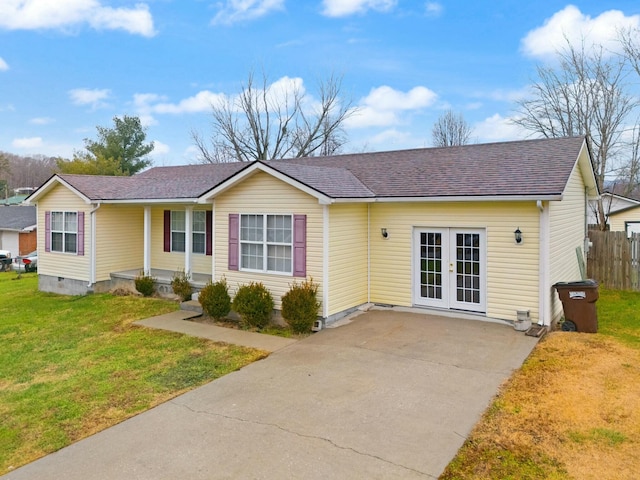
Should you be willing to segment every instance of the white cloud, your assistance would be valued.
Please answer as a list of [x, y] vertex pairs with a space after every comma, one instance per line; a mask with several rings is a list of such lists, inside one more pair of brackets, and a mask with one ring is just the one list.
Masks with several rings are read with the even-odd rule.
[[586, 49], [594, 45], [602, 45], [606, 51], [615, 51], [621, 48], [616, 41], [619, 29], [639, 28], [640, 24], [640, 15], [625, 16], [621, 10], [610, 10], [602, 13], [595, 18], [582, 13], [575, 5], [569, 5], [545, 21], [544, 25], [529, 32], [522, 41], [522, 50], [528, 56], [541, 58], [552, 57], [567, 45], [567, 41], [573, 45], [578, 45], [584, 40]]
[[438, 17], [441, 15], [443, 11], [443, 7], [440, 3], [436, 2], [427, 2], [425, 5], [425, 9], [427, 16], [432, 17]]
[[158, 156], [166, 155], [170, 152], [170, 148], [169, 145], [168, 145], [156, 140], [153, 141], [154, 148], [150, 155], [155, 157]]
[[482, 142], [506, 141], [513, 140], [521, 140], [531, 135], [531, 132], [525, 130], [521, 127], [513, 123], [511, 118], [501, 116], [500, 114], [495, 114], [482, 121], [473, 125], [473, 135], [477, 137]]
[[[224, 93], [218, 93], [207, 90], [202, 90], [194, 95], [174, 103], [167, 101], [167, 97], [151, 93], [135, 94], [133, 103], [140, 117], [156, 114], [184, 114], [209, 112], [213, 106], [226, 104], [230, 100], [234, 100], [233, 96], [229, 97]], [[267, 86], [267, 100], [268, 104], [284, 105], [287, 97], [292, 98], [292, 92], [296, 91], [303, 95], [305, 91], [302, 78], [297, 77], [293, 78], [285, 76]], [[254, 84], [253, 88], [258, 89]]]
[[9, 65], [6, 62], [1, 56], [0, 59], [0, 71], [5, 71], [9, 69]]
[[109, 89], [86, 89], [80, 88], [71, 90], [68, 93], [73, 104], [78, 105], [90, 105], [94, 109], [101, 108], [107, 105], [106, 101], [109, 97], [111, 93]]
[[254, 20], [264, 16], [273, 11], [284, 9], [284, 0], [227, 0], [220, 8], [218, 12], [212, 20], [211, 24], [223, 24], [228, 25], [239, 22]]
[[5, 0], [0, 3], [0, 27], [8, 30], [59, 29], [65, 30], [75, 26], [86, 24], [97, 30], [123, 30], [133, 34], [149, 37], [155, 35], [152, 16], [147, 5], [142, 3], [136, 4], [134, 8], [115, 8], [102, 5], [99, 0]]
[[17, 138], [12, 141], [12, 147], [23, 150], [30, 150], [40, 148], [43, 146], [43, 141], [41, 137], [30, 137], [26, 138]]
[[422, 86], [418, 86], [413, 88], [407, 92], [396, 90], [388, 86], [382, 86], [372, 89], [368, 96], [361, 100], [359, 104], [359, 110], [356, 114], [347, 119], [346, 124], [351, 127], [356, 128], [360, 128], [372, 126], [389, 126], [399, 123], [399, 118], [398, 113], [405, 111], [414, 111], [433, 105], [438, 96], [431, 90]]
[[54, 119], [47, 117], [38, 117], [30, 119], [29, 123], [37, 125], [45, 125], [50, 124], [54, 122]]
[[373, 10], [383, 12], [391, 10], [397, 4], [397, 0], [323, 0], [324, 9], [323, 14], [330, 17], [341, 17], [359, 13], [363, 13], [369, 10]]
[[191, 97], [184, 99], [177, 103], [162, 102], [153, 104], [149, 103], [149, 110], [154, 113], [167, 114], [198, 113], [210, 111], [212, 105], [216, 104], [225, 99], [224, 94], [215, 93], [208, 90], [204, 90]]

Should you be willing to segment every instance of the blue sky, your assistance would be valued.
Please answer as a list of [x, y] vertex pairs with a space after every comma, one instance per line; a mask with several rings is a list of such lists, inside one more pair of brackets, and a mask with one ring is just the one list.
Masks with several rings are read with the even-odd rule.
[[313, 97], [318, 81], [336, 73], [343, 76], [342, 93], [360, 108], [348, 121], [346, 151], [375, 151], [430, 146], [432, 125], [447, 108], [461, 113], [474, 129], [473, 141], [486, 142], [523, 138], [525, 134], [508, 122], [515, 109], [514, 101], [526, 94], [537, 64], [550, 62], [565, 37], [603, 43], [613, 50], [616, 28], [640, 28], [640, 4], [637, 0], [564, 2], [549, 0], [534, 2], [508, 1], [296, 0], [0, 0], [0, 150], [22, 155], [39, 154], [71, 158], [75, 150], [82, 150], [84, 138], [96, 138], [96, 126], [111, 126], [113, 116], [139, 115], [156, 145], [153, 158], [155, 165], [178, 165], [197, 161], [190, 131], [210, 132], [210, 103], [236, 95], [251, 70], [266, 73], [271, 83], [297, 84]]

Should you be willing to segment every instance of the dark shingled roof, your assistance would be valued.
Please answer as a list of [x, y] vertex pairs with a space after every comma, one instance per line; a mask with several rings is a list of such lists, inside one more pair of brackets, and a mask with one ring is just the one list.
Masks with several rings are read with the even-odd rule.
[[28, 227], [35, 226], [37, 222], [36, 215], [36, 207], [32, 206], [7, 206], [3, 207], [0, 207], [0, 230], [21, 231]]
[[[431, 148], [343, 155], [328, 157], [310, 157], [262, 162], [282, 174], [332, 198], [381, 198], [420, 197], [545, 196], [562, 194], [576, 162], [584, 141], [583, 137], [553, 138], [439, 148]], [[235, 163], [156, 167], [132, 177], [109, 177], [74, 175], [58, 175], [91, 200], [110, 200], [191, 199], [199, 197], [232, 177], [251, 164]]]

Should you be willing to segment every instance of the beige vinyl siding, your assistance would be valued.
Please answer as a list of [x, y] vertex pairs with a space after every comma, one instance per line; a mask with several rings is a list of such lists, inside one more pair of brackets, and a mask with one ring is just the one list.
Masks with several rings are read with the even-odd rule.
[[367, 302], [368, 298], [368, 249], [367, 204], [333, 204], [329, 210], [329, 310], [326, 314], [330, 315], [344, 311]]
[[143, 230], [144, 212], [142, 206], [119, 205], [103, 204], [96, 212], [96, 281], [110, 280], [110, 272], [135, 269], [142, 270], [144, 259]]
[[[575, 248], [584, 246], [585, 229], [586, 198], [582, 176], [579, 164], [576, 164], [565, 189], [562, 201], [549, 203], [550, 246], [549, 250], [550, 264], [549, 268], [551, 285], [561, 281], [570, 281], [581, 280], [580, 271]], [[562, 305], [553, 289], [550, 293], [552, 299], [551, 308], [552, 321], [557, 321], [562, 315]]]
[[[413, 231], [415, 227], [470, 228], [486, 229], [486, 317], [515, 321], [517, 309], [529, 309], [535, 322], [539, 316], [538, 293], [539, 271], [538, 253], [539, 247], [539, 213], [534, 202], [477, 202], [473, 203], [436, 202], [432, 203], [375, 203], [371, 205], [371, 302], [408, 306], [413, 305], [412, 288]], [[523, 243], [516, 246], [513, 232], [519, 227], [523, 234]], [[390, 237], [384, 240], [379, 233], [381, 228], [387, 228]]]
[[[85, 281], [90, 281], [91, 236], [91, 221], [89, 213], [93, 207], [85, 202], [69, 189], [61, 185], [57, 185], [45, 196], [38, 203], [38, 232], [42, 232], [38, 236], [38, 270], [39, 274]], [[45, 252], [45, 211], [52, 211], [85, 212], [84, 239], [84, 256], [69, 253]]]
[[640, 222], [640, 206], [618, 213], [614, 213], [609, 216], [610, 231], [626, 231], [626, 227], [625, 222]]
[[214, 222], [216, 257], [215, 280], [225, 276], [233, 296], [239, 285], [255, 281], [262, 282], [270, 291], [274, 299], [276, 309], [280, 309], [280, 297], [288, 291], [293, 282], [302, 280], [291, 275], [235, 271], [228, 270], [228, 219], [230, 213], [247, 214], [305, 214], [307, 218], [307, 227], [306, 270], [307, 278], [312, 277], [319, 286], [318, 298], [322, 300], [323, 290], [322, 280], [323, 276], [323, 208], [315, 198], [263, 172], [258, 172], [215, 198]]
[[[155, 269], [162, 269], [177, 272], [185, 269], [185, 254], [181, 252], [164, 252], [164, 210], [184, 211], [187, 208], [183, 205], [162, 205], [160, 206], [154, 206], [151, 210], [151, 267]], [[211, 274], [212, 264], [211, 256], [191, 253], [191, 273], [196, 273]], [[211, 209], [204, 206], [194, 207], [194, 210], [202, 210]]]

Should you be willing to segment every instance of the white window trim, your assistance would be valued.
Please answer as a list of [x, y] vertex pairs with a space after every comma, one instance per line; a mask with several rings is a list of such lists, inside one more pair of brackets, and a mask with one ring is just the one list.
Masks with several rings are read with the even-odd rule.
[[[206, 210], [193, 210], [192, 215], [192, 233], [191, 231], [192, 241], [191, 243], [192, 247], [192, 253], [195, 255], [206, 255], [207, 247], [207, 217]], [[196, 234], [202, 235], [203, 239], [203, 252], [196, 252], [195, 249], [194, 235]], [[203, 214], [203, 218], [204, 230], [196, 230], [195, 227], [196, 223], [195, 218], [196, 213], [200, 213]]]
[[[241, 213], [239, 216], [238, 226], [240, 231], [238, 237], [238, 253], [239, 257], [238, 268], [240, 271], [293, 276], [294, 266], [293, 264], [294, 260], [293, 256], [294, 244], [294, 215], [286, 213]], [[267, 242], [267, 219], [271, 216], [290, 217], [291, 233], [291, 240], [289, 243], [275, 242]], [[268, 270], [268, 245], [287, 246], [290, 248], [290, 271]], [[246, 216], [259, 216], [263, 217], [263, 241], [251, 241], [242, 239], [242, 218]], [[256, 269], [246, 268], [242, 266], [242, 248], [243, 244], [263, 245], [263, 269]]]
[[[78, 211], [72, 210], [73, 211], [63, 210], [52, 210], [50, 213], [50, 233], [49, 231], [50, 239], [50, 253], [73, 255], [78, 256]], [[76, 219], [75, 224], [75, 231], [66, 231], [66, 214], [75, 214]], [[66, 238], [67, 234], [73, 234], [76, 238], [74, 251], [66, 251]], [[53, 218], [56, 213], [61, 213], [63, 217], [62, 223], [63, 225], [63, 230], [53, 230], [54, 222]], [[62, 250], [55, 250], [53, 238], [54, 233], [62, 233]]]
[[[171, 210], [170, 219], [170, 227], [169, 225], [170, 232], [170, 239], [171, 247], [170, 249], [171, 253], [185, 253], [186, 247], [186, 211], [182, 210]], [[184, 242], [185, 248], [182, 250], [174, 250], [174, 233], [180, 233], [184, 234]], [[180, 213], [184, 214], [185, 218], [183, 226], [183, 230], [174, 230], [174, 213]]]

